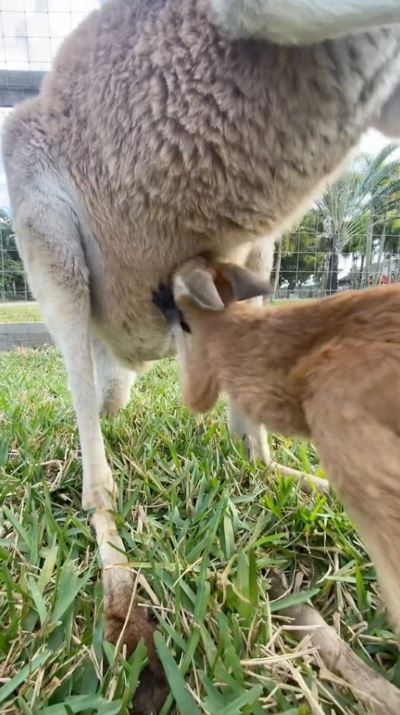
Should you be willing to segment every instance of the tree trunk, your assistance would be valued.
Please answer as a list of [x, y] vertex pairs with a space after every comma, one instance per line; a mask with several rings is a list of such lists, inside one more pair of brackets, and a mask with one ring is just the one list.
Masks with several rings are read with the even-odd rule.
[[339, 265], [338, 242], [338, 238], [336, 233], [331, 236], [330, 241], [330, 252], [328, 266], [327, 293], [329, 295], [337, 292], [338, 288], [338, 269]]
[[358, 280], [357, 259], [357, 254], [354, 252], [352, 252], [352, 260], [350, 276], [350, 286], [352, 290], [356, 289], [358, 287], [357, 284]]
[[[379, 250], [377, 266], [377, 274], [376, 279], [374, 282], [376, 285], [380, 284], [383, 276], [383, 272], [385, 263], [385, 254], [384, 250], [386, 241], [386, 220], [383, 227], [381, 238], [379, 242]], [[390, 280], [390, 273], [389, 278]]]
[[278, 250], [276, 263], [275, 270], [274, 287], [273, 292], [273, 299], [275, 299], [276, 293], [279, 288], [280, 274], [282, 256], [283, 244], [283, 239], [278, 241]]
[[367, 285], [370, 285], [370, 278], [372, 277], [372, 284], [373, 282], [373, 275], [371, 277], [372, 263], [373, 236], [373, 222], [372, 215], [367, 229], [365, 265], [367, 281]]
[[358, 288], [362, 288], [364, 285], [364, 269], [365, 259], [365, 255], [364, 252], [361, 256], [361, 260], [359, 277], [359, 281]]

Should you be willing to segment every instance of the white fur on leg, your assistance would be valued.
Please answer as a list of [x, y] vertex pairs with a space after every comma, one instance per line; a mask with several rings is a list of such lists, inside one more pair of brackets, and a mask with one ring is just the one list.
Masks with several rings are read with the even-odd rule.
[[271, 460], [269, 447], [267, 439], [267, 432], [264, 426], [256, 423], [248, 417], [245, 413], [235, 402], [232, 398], [229, 398], [229, 429], [231, 433], [243, 441], [249, 460], [254, 462], [259, 460], [263, 461], [266, 465], [270, 464]]
[[92, 521], [96, 534], [96, 540], [98, 545], [101, 561], [104, 569], [110, 568], [116, 566], [122, 566], [128, 564], [124, 546], [121, 538], [118, 533], [113, 516], [109, 511], [99, 509], [94, 512], [92, 517]]
[[396, 0], [218, 0], [211, 0], [220, 24], [227, 32], [238, 38], [254, 37], [285, 45], [318, 43], [323, 41], [364, 31], [371, 28], [400, 23], [400, 3]]
[[73, 296], [65, 288], [54, 285], [54, 278], [42, 258], [40, 262], [34, 262], [34, 269], [31, 284], [49, 328], [62, 353], [68, 376], [68, 380], [76, 414], [82, 455], [83, 475], [82, 504], [84, 509], [103, 508], [113, 508], [115, 487], [111, 471], [107, 462], [98, 413], [98, 407], [92, 353], [88, 327], [88, 316], [89, 306], [84, 295]]
[[76, 345], [74, 351], [72, 345], [68, 345], [68, 350], [63, 350], [64, 358], [68, 373], [69, 383], [74, 404], [78, 425], [82, 455], [83, 472], [82, 505], [85, 510], [96, 508], [112, 509], [114, 507], [115, 485], [111, 471], [106, 458], [104, 443], [99, 420], [97, 396], [94, 375], [94, 368], [91, 354], [89, 336], [81, 335], [80, 346]]
[[[98, 402], [95, 379], [95, 371], [90, 334], [90, 305], [89, 276], [75, 219], [62, 188], [44, 176], [31, 196], [32, 205], [25, 199], [24, 210], [15, 223], [19, 237], [18, 246], [28, 272], [31, 288], [39, 303], [48, 326], [63, 355], [77, 420], [82, 455], [83, 475], [82, 508], [96, 510], [94, 521], [102, 562], [105, 568], [103, 575], [107, 623], [112, 623], [114, 643], [121, 629], [113, 604], [123, 609], [126, 602], [131, 600], [133, 584], [132, 576], [126, 566], [127, 562], [122, 541], [117, 532], [112, 515], [115, 487], [110, 468], [107, 462], [98, 412]], [[117, 562], [117, 570], [107, 571], [107, 566]], [[29, 189], [24, 187], [25, 197], [29, 197]], [[121, 601], [121, 592], [126, 600]]]
[[96, 386], [98, 398], [98, 410], [101, 415], [113, 416], [128, 404], [130, 397], [130, 393], [131, 387], [135, 378], [135, 373], [119, 364], [106, 344], [97, 337], [92, 336], [92, 345], [95, 364], [96, 378]]
[[103, 570], [103, 581], [106, 603], [111, 603], [121, 593], [130, 593], [133, 588], [133, 579], [128, 567], [128, 562], [122, 540], [119, 535], [111, 512], [114, 508], [115, 496], [115, 485], [110, 467], [107, 462], [98, 411], [98, 400], [95, 381], [95, 367], [93, 362], [90, 338], [84, 318], [79, 319], [79, 312], [73, 304], [67, 300], [62, 290], [57, 288], [52, 292], [50, 300], [42, 296], [41, 305], [43, 312], [63, 354], [76, 414], [81, 446], [83, 470], [82, 507], [86, 510], [95, 510], [92, 519]]

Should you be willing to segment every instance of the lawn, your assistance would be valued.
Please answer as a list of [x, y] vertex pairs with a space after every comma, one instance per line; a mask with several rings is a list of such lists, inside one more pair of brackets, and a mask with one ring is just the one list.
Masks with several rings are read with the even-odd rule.
[[[360, 540], [339, 504], [331, 496], [303, 495], [292, 480], [267, 481], [264, 470], [250, 466], [240, 448], [229, 441], [223, 416], [223, 406], [209, 416], [194, 419], [181, 405], [174, 363], [165, 360], [136, 383], [129, 407], [113, 420], [102, 421], [109, 457], [119, 485], [119, 528], [127, 546], [133, 569], [139, 570], [145, 585], [141, 597], [152, 605], [168, 655], [178, 665], [190, 689], [183, 692], [194, 707], [179, 709], [169, 700], [162, 713], [228, 715], [365, 713], [350, 691], [338, 687], [333, 677], [312, 667], [309, 642], [297, 644], [280, 613], [282, 604], [269, 601], [268, 569], [284, 572], [299, 601], [305, 601], [311, 588], [313, 603], [363, 658], [394, 683], [400, 684], [398, 652], [381, 606], [373, 572]], [[0, 358], [0, 620], [0, 712], [5, 715], [70, 715], [74, 713], [109, 715], [127, 714], [127, 703], [135, 684], [141, 660], [132, 656], [128, 662], [102, 639], [102, 591], [94, 540], [88, 519], [80, 507], [81, 476], [76, 427], [61, 360], [55, 350], [13, 352]], [[313, 446], [272, 436], [272, 443], [282, 463], [321, 474]], [[183, 680], [172, 663], [170, 677], [182, 694]]]
[[36, 303], [31, 302], [27, 303], [19, 303], [8, 303], [0, 304], [0, 324], [9, 323], [33, 323], [40, 322], [43, 320], [39, 309]]

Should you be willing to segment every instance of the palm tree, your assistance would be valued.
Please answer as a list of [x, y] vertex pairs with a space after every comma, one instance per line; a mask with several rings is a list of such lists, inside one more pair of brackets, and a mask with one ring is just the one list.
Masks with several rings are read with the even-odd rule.
[[[326, 290], [330, 294], [337, 291], [338, 283], [339, 256], [351, 244], [353, 249], [364, 253], [365, 263], [361, 269], [361, 285], [365, 283], [364, 272], [368, 277], [371, 272], [374, 245], [375, 229], [380, 234], [387, 232], [388, 223], [387, 219], [389, 212], [397, 211], [397, 217], [400, 194], [400, 160], [393, 155], [398, 148], [394, 145], [388, 145], [375, 157], [363, 155], [333, 184], [329, 187], [323, 198], [317, 202], [314, 212], [323, 225], [324, 241], [328, 251]], [[384, 251], [386, 239], [383, 239], [382, 250]]]

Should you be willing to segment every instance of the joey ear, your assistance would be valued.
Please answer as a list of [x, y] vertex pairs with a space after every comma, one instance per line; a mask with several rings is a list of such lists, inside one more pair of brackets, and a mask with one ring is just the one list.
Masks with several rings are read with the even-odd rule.
[[260, 296], [265, 296], [271, 294], [272, 290], [269, 280], [262, 279], [247, 269], [243, 267], [233, 264], [222, 264], [219, 270], [221, 274], [229, 283], [231, 287], [234, 299], [238, 301], [242, 301]]
[[210, 271], [200, 268], [196, 268], [183, 274], [178, 274], [174, 279], [174, 294], [175, 300], [185, 296], [189, 298], [199, 307], [207, 310], [220, 311], [224, 309], [224, 304], [215, 285], [213, 276]]

